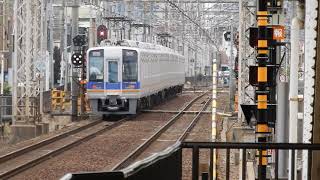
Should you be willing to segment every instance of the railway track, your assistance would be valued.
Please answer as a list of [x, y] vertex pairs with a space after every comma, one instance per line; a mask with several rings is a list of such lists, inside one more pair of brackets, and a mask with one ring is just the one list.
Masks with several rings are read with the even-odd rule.
[[[162, 136], [167, 134], [164, 133], [168, 133], [170, 129], [174, 129], [173, 125], [176, 124], [179, 120], [184, 119], [181, 117], [187, 116], [191, 116], [183, 113], [186, 111], [192, 108], [192, 106], [196, 101], [200, 100], [208, 94], [208, 91], [195, 98], [190, 102], [174, 116], [164, 125], [156, 132], [142, 144], [131, 153], [119, 163], [111, 169], [114, 171], [122, 169], [128, 166], [137, 160], [137, 159], [141, 159], [147, 156], [142, 155], [146, 152], [150, 151], [149, 154], [153, 152], [151, 146], [157, 146], [157, 144], [161, 143], [162, 142], [170, 142], [168, 143], [173, 144], [177, 141], [182, 141], [186, 138], [193, 128], [198, 121], [200, 116], [201, 116], [202, 112], [204, 112], [208, 106], [210, 101], [212, 99], [207, 97], [207, 98], [205, 102], [202, 106], [198, 113], [195, 115], [189, 123], [187, 123], [187, 126], [183, 128], [184, 130], [178, 136], [178, 137], [173, 140], [172, 139], [168, 140], [164, 140], [158, 139]], [[160, 149], [154, 148], [158, 151]], [[162, 145], [158, 146], [158, 147], [164, 146]], [[166, 146], [169, 144], [165, 145]]]
[[21, 172], [26, 170], [61, 153], [76, 146], [85, 141], [87, 141], [97, 136], [98, 135], [116, 127], [122, 124], [128, 118], [125, 118], [118, 121], [112, 123], [99, 120], [96, 120], [88, 124], [62, 134], [57, 135], [26, 147], [22, 148], [10, 153], [0, 156], [0, 179], [7, 179], [16, 175]]
[[[6, 155], [0, 158], [0, 179], [6, 179], [11, 178], [15, 179], [28, 178], [41, 176], [42, 178], [50, 176], [52, 180], [61, 177], [62, 173], [70, 172], [70, 170], [79, 169], [79, 171], [96, 166], [98, 171], [107, 166], [111, 168], [125, 157], [131, 152], [144, 142], [144, 137], [148, 137], [169, 121], [171, 115], [165, 115], [162, 113], [157, 113], [153, 115], [149, 113], [144, 113], [133, 118], [133, 121], [127, 121], [123, 120], [118, 122], [95, 121], [94, 124], [86, 125], [89, 127], [83, 127], [74, 131], [51, 138], [37, 144], [19, 150]], [[103, 163], [102, 161], [96, 165], [89, 165], [90, 159], [90, 152], [95, 152], [98, 150], [94, 157], [98, 154], [108, 154], [108, 152], [114, 155], [104, 158]], [[183, 113], [189, 108], [191, 108], [192, 104], [206, 94], [202, 94], [188, 102], [181, 111], [178, 116], [185, 115], [190, 115]], [[128, 149], [127, 153], [116, 148], [120, 142]], [[109, 144], [98, 149], [94, 148], [100, 145], [97, 143], [93, 143], [97, 140], [100, 143], [107, 143]], [[87, 142], [92, 145], [87, 145], [88, 148], [85, 147]], [[68, 162], [73, 166], [69, 168]], [[137, 133], [137, 128], [142, 130]], [[149, 128], [143, 128], [140, 126], [145, 126]], [[59, 162], [66, 162], [63, 164], [59, 164]], [[135, 133], [131, 137], [130, 133]], [[51, 158], [56, 155], [58, 157]], [[54, 167], [62, 167], [60, 168], [52, 168]], [[64, 172], [64, 169], [69, 169]], [[77, 168], [81, 166], [83, 168]]]

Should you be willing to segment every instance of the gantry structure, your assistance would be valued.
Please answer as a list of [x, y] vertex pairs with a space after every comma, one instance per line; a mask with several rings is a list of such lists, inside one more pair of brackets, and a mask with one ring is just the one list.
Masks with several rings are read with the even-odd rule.
[[[190, 70], [191, 72], [189, 75], [194, 76], [196, 71], [199, 73], [205, 73], [205, 68], [200, 69], [199, 67], [211, 66], [211, 59], [216, 57], [216, 53], [212, 53], [219, 50], [218, 44], [221, 44], [223, 31], [229, 30], [232, 23], [234, 27], [238, 27], [238, 19], [237, 15], [239, 11], [238, 1], [230, 0], [226, 1], [214, 0], [207, 1], [199, 0], [190, 1], [188, 0], [177, 1], [173, 0], [160, 0], [156, 1], [152, 0], [125, 1], [119, 0], [113, 1], [101, 1], [100, 7], [103, 10], [107, 20], [113, 17], [126, 17], [133, 21], [133, 23], [148, 26], [148, 33], [147, 37], [141, 35], [147, 31], [143, 28], [131, 28], [131, 33], [130, 37], [135, 40], [146, 41], [163, 44], [177, 50], [188, 57], [187, 77]], [[116, 31], [124, 28], [117, 26], [113, 23], [111, 28]], [[197, 62], [197, 59], [208, 59], [205, 61], [201, 60]], [[139, 39], [139, 36], [144, 37]], [[115, 36], [110, 34], [113, 38]]]

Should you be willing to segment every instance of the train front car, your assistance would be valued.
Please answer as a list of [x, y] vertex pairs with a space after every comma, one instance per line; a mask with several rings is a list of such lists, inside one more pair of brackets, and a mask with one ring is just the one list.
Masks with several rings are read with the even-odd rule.
[[87, 90], [92, 112], [96, 114], [136, 114], [137, 104], [137, 99], [139, 98], [140, 84], [138, 78], [138, 51], [133, 49], [127, 49], [120, 47], [102, 47], [100, 48], [93, 48], [88, 50], [88, 79]]

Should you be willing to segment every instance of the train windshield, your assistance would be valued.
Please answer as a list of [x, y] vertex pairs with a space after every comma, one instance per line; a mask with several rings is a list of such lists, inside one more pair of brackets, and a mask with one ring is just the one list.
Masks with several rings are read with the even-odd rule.
[[118, 62], [116, 61], [108, 61], [108, 75], [109, 83], [117, 83], [118, 81]]
[[123, 82], [134, 82], [138, 81], [138, 72], [137, 55], [137, 51], [133, 50], [123, 50], [123, 71], [122, 78]]
[[104, 78], [103, 76], [104, 66], [104, 55], [103, 50], [94, 50], [89, 52], [89, 81], [99, 82], [103, 82]]

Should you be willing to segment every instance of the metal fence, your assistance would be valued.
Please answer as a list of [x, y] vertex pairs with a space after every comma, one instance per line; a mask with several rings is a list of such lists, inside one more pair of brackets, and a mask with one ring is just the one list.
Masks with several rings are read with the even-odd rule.
[[[279, 154], [279, 150], [291, 151], [291, 157], [295, 156], [297, 150], [306, 150], [309, 154], [309, 167], [308, 172], [309, 176], [308, 179], [310, 179], [311, 165], [311, 156], [314, 151], [320, 151], [320, 144], [306, 144], [272, 143], [238, 143], [216, 142], [213, 143], [209, 142], [184, 142], [180, 144], [177, 144], [158, 154], [156, 154], [140, 162], [134, 164], [123, 170], [114, 172], [101, 172], [68, 174], [61, 179], [66, 180], [98, 179], [123, 180], [151, 180], [149, 179], [158, 180], [177, 180], [182, 179], [182, 159], [187, 157], [182, 156], [182, 149], [192, 149], [192, 180], [197, 180], [201, 178], [203, 180], [212, 180], [215, 175], [213, 171], [214, 160], [213, 154], [214, 150], [219, 150], [223, 149], [226, 150], [226, 176], [223, 178], [228, 180], [234, 178], [230, 178], [230, 150], [236, 149], [242, 151], [241, 155], [243, 160], [247, 160], [247, 154], [249, 150], [253, 150], [262, 152], [264, 150], [274, 150], [274, 154], [275, 162], [273, 170], [274, 170], [275, 177], [269, 179], [279, 179], [278, 174]], [[208, 172], [199, 174], [199, 154], [200, 150], [209, 150], [210, 152]], [[242, 161], [242, 179], [245, 180], [247, 177], [247, 161]], [[260, 170], [253, 178], [262, 179], [266, 179], [262, 175]], [[293, 169], [296, 162], [292, 161], [289, 168]], [[289, 176], [294, 179], [295, 172], [288, 175]], [[262, 161], [260, 156], [258, 161]]]
[[[0, 95], [0, 121], [11, 121], [12, 117], [12, 95]], [[48, 113], [51, 112], [51, 91], [46, 91], [44, 92], [43, 93], [43, 111], [44, 113]], [[35, 102], [35, 106], [31, 108], [36, 112], [40, 111], [39, 110], [39, 104], [40, 96], [36, 97], [31, 99]]]
[[12, 112], [12, 96], [10, 95], [0, 95], [0, 117], [1, 121], [6, 121], [11, 120]]
[[[279, 151], [282, 150], [290, 151], [290, 157], [295, 157], [296, 151], [299, 150], [304, 150], [308, 151], [308, 179], [311, 179], [311, 173], [312, 163], [311, 165], [312, 152], [320, 150], [320, 144], [313, 144], [291, 143], [239, 143], [217, 142], [212, 143], [204, 142], [184, 142], [181, 144], [181, 148], [192, 149], [192, 180], [199, 180], [199, 149], [209, 149], [211, 153], [210, 154], [209, 171], [208, 178], [207, 177], [206, 173], [204, 178], [202, 176], [202, 180], [206, 179], [214, 179], [213, 177], [214, 175], [212, 170], [213, 162], [213, 150], [225, 149], [226, 151], [225, 158], [226, 156], [226, 180], [230, 180], [230, 150], [235, 149], [242, 150], [241, 155], [243, 159], [241, 169], [242, 173], [242, 180], [245, 180], [247, 177], [247, 152], [250, 150], [257, 150], [261, 155], [263, 150], [273, 150], [274, 160], [274, 168], [272, 168], [274, 172], [274, 178], [266, 178], [265, 176], [266, 172], [262, 172], [259, 168], [257, 174], [255, 175], [257, 179], [279, 179], [278, 173], [279, 159]], [[296, 163], [293, 158], [289, 167], [291, 173], [287, 175], [292, 179], [296, 178], [293, 170]], [[262, 156], [258, 156], [258, 160], [261, 164], [262, 160]]]
[[52, 104], [50, 103], [52, 102], [51, 97], [51, 91], [44, 91], [43, 94], [43, 112], [45, 113], [49, 113], [51, 112], [51, 108]]

